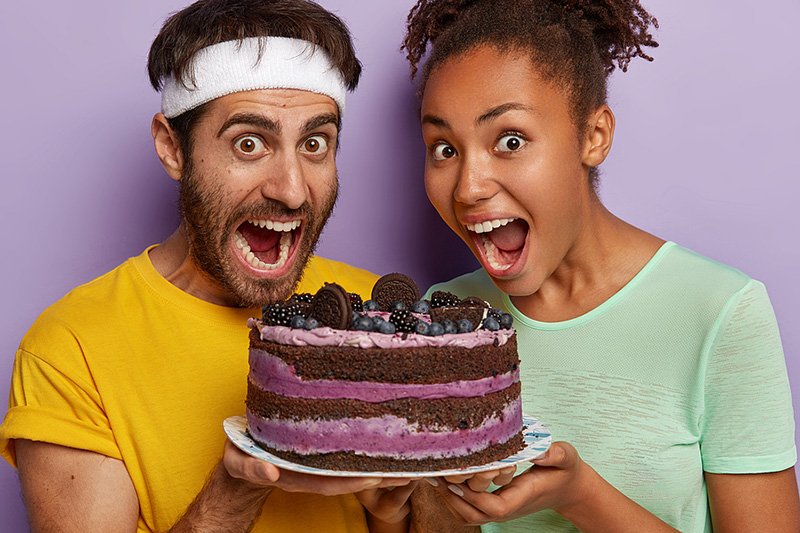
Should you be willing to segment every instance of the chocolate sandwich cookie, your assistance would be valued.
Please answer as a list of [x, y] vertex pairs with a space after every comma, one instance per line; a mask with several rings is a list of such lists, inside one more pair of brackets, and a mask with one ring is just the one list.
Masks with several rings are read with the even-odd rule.
[[414, 281], [409, 277], [403, 274], [397, 273], [392, 273], [383, 276], [376, 282], [373, 288], [371, 298], [377, 302], [380, 310], [385, 311], [391, 311], [393, 303], [400, 301], [404, 303], [406, 309], [410, 309], [413, 304], [418, 301], [420, 296], [418, 287]]
[[351, 322], [353, 315], [353, 310], [349, 294], [339, 285], [334, 283], [326, 283], [314, 296], [311, 306], [310, 316], [314, 318], [322, 325], [337, 329], [346, 330]]

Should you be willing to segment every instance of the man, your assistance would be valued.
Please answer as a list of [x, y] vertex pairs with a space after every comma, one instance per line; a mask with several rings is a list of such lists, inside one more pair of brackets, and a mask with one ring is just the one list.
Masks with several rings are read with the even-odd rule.
[[10, 407], [0, 431], [0, 453], [17, 467], [33, 531], [246, 531], [255, 522], [255, 531], [365, 531], [365, 510], [351, 493], [358, 492], [369, 508], [380, 506], [379, 479], [325, 478], [287, 472], [242, 453], [224, 439], [222, 420], [243, 412], [247, 369], [247, 317], [259, 315], [263, 303], [286, 298], [294, 290], [313, 293], [326, 281], [336, 281], [351, 292], [368, 293], [376, 277], [371, 273], [311, 255], [313, 248], [335, 202], [337, 191], [335, 156], [346, 89], [354, 90], [361, 71], [345, 24], [321, 7], [303, 0], [201, 0], [168, 19], [152, 46], [149, 59], [150, 80], [162, 94], [162, 111], [151, 122], [156, 152], [168, 174], [180, 183], [182, 224], [169, 238], [94, 281], [76, 289], [45, 311], [24, 338], [15, 360]]

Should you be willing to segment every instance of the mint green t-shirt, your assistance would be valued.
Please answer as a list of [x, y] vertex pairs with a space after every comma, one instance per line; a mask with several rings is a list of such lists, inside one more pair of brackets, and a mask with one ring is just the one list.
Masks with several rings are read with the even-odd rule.
[[[785, 362], [775, 317], [763, 283], [668, 241], [625, 287], [598, 307], [578, 318], [551, 324], [530, 319], [519, 312], [482, 269], [431, 288], [463, 296], [476, 295], [513, 315], [518, 338], [524, 412], [539, 419], [552, 431], [553, 439], [573, 443], [583, 460], [620, 491], [682, 532], [712, 531], [703, 473], [753, 473], [779, 471], [793, 466], [796, 460], [793, 412]], [[485, 525], [483, 531], [526, 532], [578, 530], [554, 511], [543, 511], [508, 523]]]

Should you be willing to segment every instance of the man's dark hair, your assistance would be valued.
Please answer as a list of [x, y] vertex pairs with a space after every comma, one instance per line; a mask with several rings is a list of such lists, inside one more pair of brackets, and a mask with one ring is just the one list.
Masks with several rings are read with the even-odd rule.
[[[449, 59], [481, 45], [490, 45], [500, 50], [527, 54], [545, 80], [555, 83], [569, 98], [575, 125], [579, 132], [583, 132], [589, 114], [607, 101], [607, 77], [618, 66], [625, 72], [630, 61], [637, 56], [652, 61], [642, 48], [658, 46], [650, 33], [651, 26], [658, 28], [658, 22], [635, 0], [419, 0], [409, 14], [406, 35], [403, 45], [411, 65], [411, 77], [415, 77], [431, 43], [432, 49], [422, 71], [420, 90], [421, 94], [432, 69]], [[591, 169], [590, 178], [595, 186], [597, 177], [596, 169]]]
[[[165, 23], [151, 46], [148, 61], [148, 72], [151, 84], [157, 90], [161, 90], [166, 79], [172, 77], [185, 83], [192, 80], [192, 62], [198, 51], [211, 45], [228, 41], [270, 36], [300, 39], [314, 44], [326, 52], [332, 63], [341, 73], [347, 88], [352, 91], [357, 86], [362, 66], [356, 57], [350, 33], [342, 20], [314, 2], [306, 0], [199, 0], [171, 16]], [[207, 103], [168, 120], [177, 135], [185, 158], [191, 154], [191, 133], [193, 126], [202, 116], [207, 108]]]

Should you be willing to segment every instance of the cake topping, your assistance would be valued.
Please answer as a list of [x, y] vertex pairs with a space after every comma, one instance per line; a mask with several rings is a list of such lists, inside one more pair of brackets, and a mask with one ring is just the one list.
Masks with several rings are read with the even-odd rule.
[[347, 329], [351, 322], [353, 315], [353, 310], [349, 294], [340, 286], [334, 283], [327, 283], [315, 294], [312, 305], [310, 316], [314, 318], [322, 325], [337, 329]]
[[403, 335], [413, 334], [431, 337], [465, 333], [481, 330], [495, 331], [513, 329], [513, 317], [501, 310], [492, 308], [488, 302], [476, 297], [460, 298], [450, 292], [434, 291], [430, 300], [420, 299], [417, 286], [412, 280], [403, 274], [394, 273], [381, 277], [374, 286], [371, 299], [363, 301], [359, 294], [348, 292], [336, 283], [327, 283], [316, 294], [304, 293], [293, 294], [287, 301], [265, 305], [262, 311], [262, 320], [264, 326], [285, 326], [298, 330], [311, 330], [324, 326], [335, 329], [392, 335], [396, 333]]
[[399, 301], [404, 303], [405, 309], [411, 308], [414, 303], [418, 301], [420, 297], [418, 288], [415, 282], [406, 275], [398, 273], [393, 273], [382, 276], [375, 284], [372, 291], [372, 299], [378, 303], [380, 311], [391, 311], [394, 303]]

